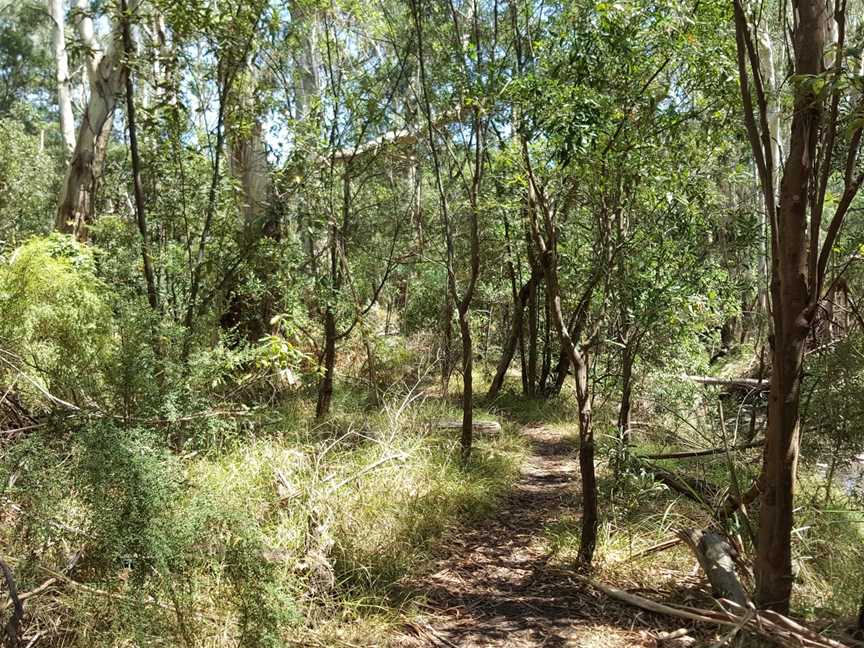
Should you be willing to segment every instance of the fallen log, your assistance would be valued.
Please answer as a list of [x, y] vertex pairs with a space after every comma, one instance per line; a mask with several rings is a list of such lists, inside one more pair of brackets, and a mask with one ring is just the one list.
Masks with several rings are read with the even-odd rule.
[[748, 605], [749, 599], [737, 575], [734, 559], [736, 555], [734, 548], [721, 536], [716, 533], [687, 528], [681, 530], [676, 534], [691, 550], [695, 555], [712, 587], [712, 594], [717, 598], [728, 599], [743, 607]]
[[727, 379], [715, 377], [681, 374], [681, 378], [703, 385], [728, 387], [758, 391], [768, 391], [770, 387], [768, 379], [763, 380], [748, 378], [739, 378]]
[[[502, 430], [500, 423], [493, 421], [474, 421], [472, 427], [474, 432], [497, 433]], [[462, 422], [454, 420], [445, 420], [433, 423], [433, 427], [438, 429], [459, 430], [462, 428]]]
[[666, 459], [680, 459], [710, 456], [727, 452], [727, 450], [731, 452], [756, 448], [764, 446], [765, 440], [760, 440], [751, 443], [743, 444], [726, 448], [720, 447], [701, 450], [675, 452], [644, 455], [637, 455], [639, 459], [659, 460]]

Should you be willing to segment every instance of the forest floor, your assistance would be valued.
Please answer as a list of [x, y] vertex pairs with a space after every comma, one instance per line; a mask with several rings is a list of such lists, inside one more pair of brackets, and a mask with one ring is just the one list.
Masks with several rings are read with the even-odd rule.
[[426, 613], [405, 625], [392, 644], [401, 648], [425, 646], [470, 648], [492, 646], [519, 648], [576, 646], [588, 648], [616, 648], [658, 645], [649, 630], [658, 625], [638, 610], [621, 606], [588, 587], [575, 573], [555, 565], [544, 529], [564, 514], [579, 509], [578, 463], [574, 447], [561, 432], [541, 426], [524, 428], [533, 448], [523, 465], [520, 478], [496, 515], [474, 528], [461, 529], [444, 543], [432, 573], [405, 586], [426, 599]]

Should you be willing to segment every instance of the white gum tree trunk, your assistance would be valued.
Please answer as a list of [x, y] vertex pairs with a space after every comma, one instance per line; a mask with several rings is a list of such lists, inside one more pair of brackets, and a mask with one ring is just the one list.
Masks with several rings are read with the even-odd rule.
[[[88, 239], [88, 225], [93, 221], [93, 201], [95, 188], [103, 167], [105, 152], [113, 114], [119, 97], [123, 92], [126, 71], [122, 61], [122, 33], [119, 25], [114, 25], [111, 34], [111, 41], [105, 51], [91, 47], [87, 69], [90, 76], [90, 94], [83, 114], [62, 188], [55, 226], [60, 231], [72, 234], [80, 240]], [[79, 34], [88, 46], [96, 42], [92, 29], [92, 19], [79, 12], [77, 19]], [[139, 0], [131, 0], [128, 7], [130, 12], [136, 10]], [[82, 0], [78, 0], [78, 8], [82, 6]]]
[[48, 9], [52, 22], [53, 49], [56, 68], [57, 95], [58, 103], [60, 127], [68, 160], [73, 153], [76, 139], [70, 87], [68, 59], [65, 36], [65, 9], [63, 0], [48, 0]]

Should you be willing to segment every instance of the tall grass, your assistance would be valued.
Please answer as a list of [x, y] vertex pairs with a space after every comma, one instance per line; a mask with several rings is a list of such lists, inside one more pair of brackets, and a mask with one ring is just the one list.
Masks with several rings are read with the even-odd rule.
[[[298, 414], [295, 403], [282, 418], [268, 414], [266, 427], [203, 450], [178, 456], [149, 450], [140, 434], [128, 442], [99, 437], [113, 450], [96, 453], [68, 437], [64, 444], [34, 435], [27, 442], [40, 457], [30, 470], [18, 470], [15, 487], [4, 492], [0, 512], [31, 511], [35, 518], [18, 517], [0, 528], [0, 555], [13, 559], [22, 591], [38, 586], [76, 550], [84, 551], [68, 581], [61, 579], [44, 592], [28, 600], [28, 637], [41, 632], [46, 645], [82, 646], [231, 646], [338, 645], [342, 642], [376, 643], [404, 604], [398, 583], [406, 576], [423, 571], [437, 540], [451, 527], [489, 513], [515, 478], [524, 447], [513, 427], [505, 424], [503, 433], [479, 438], [470, 464], [460, 465], [457, 435], [434, 428], [433, 421], [458, 415], [453, 405], [412, 393], [386, 401], [380, 410], [344, 412], [321, 426]], [[126, 462], [113, 483], [92, 484], [68, 467], [99, 461], [119, 463], [122, 456]], [[43, 481], [52, 493], [63, 493], [62, 503], [21, 499]], [[145, 467], [160, 480], [129, 485], [123, 478]], [[136, 545], [124, 535], [121, 520], [135, 521]], [[8, 480], [12, 465], [4, 460], [2, 479]], [[99, 507], [117, 513], [110, 519], [98, 514]]]

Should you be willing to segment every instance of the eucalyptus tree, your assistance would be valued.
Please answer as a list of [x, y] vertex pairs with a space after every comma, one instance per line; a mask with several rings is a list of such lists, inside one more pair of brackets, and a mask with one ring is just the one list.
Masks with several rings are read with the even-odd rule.
[[[110, 122], [119, 98], [124, 89], [128, 69], [123, 63], [123, 42], [122, 17], [116, 16], [103, 54], [99, 48], [92, 33], [92, 27], [79, 27], [88, 49], [86, 66], [89, 78], [89, 97], [77, 131], [77, 135], [62, 187], [55, 227], [60, 231], [70, 233], [82, 240], [86, 240], [88, 227], [94, 217], [94, 195], [104, 161]], [[140, 4], [140, 0], [131, 0], [124, 10], [134, 13]], [[89, 18], [81, 18], [78, 24], [87, 26]]]
[[[790, 28], [789, 75], [786, 85], [791, 92], [792, 110], [786, 159], [778, 159], [772, 136], [770, 103], [757, 41], [760, 22], [764, 17], [734, 0], [738, 68], [745, 126], [758, 174], [769, 224], [771, 243], [771, 369], [769, 405], [756, 565], [757, 601], [761, 607], [788, 612], [793, 581], [791, 541], [794, 522], [794, 494], [800, 442], [800, 403], [806, 341], [823, 306], [823, 300], [843, 274], [846, 264], [833, 272], [829, 265], [837, 240], [864, 179], [860, 166], [864, 103], [858, 79], [861, 66], [857, 39], [846, 0], [840, 0], [830, 5], [820, 0], [797, 0], [791, 4], [795, 15]], [[775, 178], [780, 173], [779, 190]]]

